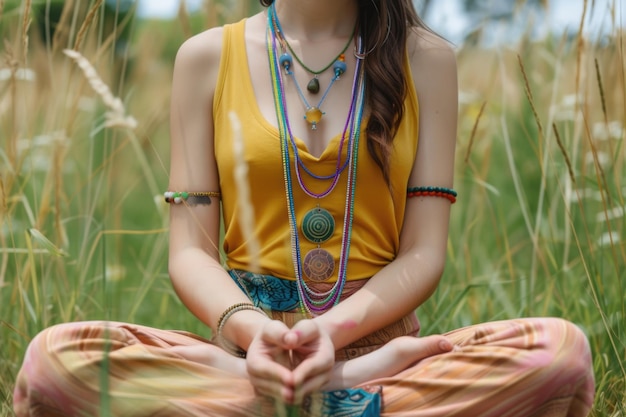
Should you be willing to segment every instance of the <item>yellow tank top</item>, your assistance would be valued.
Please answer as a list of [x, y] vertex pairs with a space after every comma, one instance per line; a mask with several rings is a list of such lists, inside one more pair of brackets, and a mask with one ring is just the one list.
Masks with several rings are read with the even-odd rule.
[[[224, 226], [224, 250], [228, 268], [250, 270], [250, 257], [254, 256], [261, 270], [257, 272], [291, 280], [295, 279], [279, 131], [264, 118], [256, 102], [249, 73], [244, 34], [245, 20], [224, 27], [223, 47], [213, 106], [215, 153], [219, 174]], [[347, 274], [347, 281], [369, 278], [395, 258], [399, 247], [399, 239], [405, 209], [407, 184], [416, 154], [418, 141], [418, 102], [414, 89], [410, 88], [405, 103], [405, 113], [394, 142], [391, 169], [391, 188], [386, 184], [379, 168], [369, 154], [364, 133], [359, 144], [353, 222]], [[299, 225], [306, 212], [319, 205], [330, 212], [335, 220], [335, 231], [331, 238], [320, 246], [335, 256], [335, 273], [328, 281], [336, 281], [344, 220], [347, 171], [343, 172], [336, 187], [328, 196], [318, 199], [307, 196], [294, 179], [293, 190], [296, 220]], [[239, 116], [244, 149], [243, 156], [247, 164], [251, 203], [254, 209], [254, 234], [260, 246], [260, 253], [250, 253], [241, 225], [242, 213], [236, 187], [235, 170], [237, 162], [233, 146], [233, 133], [229, 118], [231, 110]], [[337, 135], [319, 158], [310, 155], [302, 141], [296, 139], [301, 159], [313, 171], [319, 175], [327, 175], [335, 172], [338, 147], [341, 135]], [[304, 182], [315, 192], [321, 192], [328, 187], [328, 182], [308, 177]], [[307, 241], [298, 230], [302, 256], [319, 245]], [[413, 85], [407, 60], [408, 86]], [[290, 152], [292, 175], [295, 179], [293, 156]], [[343, 147], [342, 161], [346, 159], [347, 147]]]

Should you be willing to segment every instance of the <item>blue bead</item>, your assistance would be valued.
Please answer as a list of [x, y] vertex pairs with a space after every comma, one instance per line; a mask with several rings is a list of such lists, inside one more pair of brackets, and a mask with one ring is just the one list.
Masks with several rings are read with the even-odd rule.
[[338, 60], [336, 60], [333, 66], [335, 74], [338, 77], [344, 73], [345, 73], [347, 69], [347, 65], [345, 62]]
[[284, 53], [280, 56], [279, 61], [280, 64], [284, 69], [289, 70], [293, 62], [291, 55], [287, 53]]

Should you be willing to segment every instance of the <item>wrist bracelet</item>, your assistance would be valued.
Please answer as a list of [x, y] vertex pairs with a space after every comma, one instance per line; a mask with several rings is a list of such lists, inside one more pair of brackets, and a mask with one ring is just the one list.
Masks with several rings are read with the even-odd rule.
[[223, 337], [222, 332], [227, 321], [231, 316], [240, 311], [249, 310], [256, 311], [268, 317], [265, 311], [251, 303], [238, 303], [231, 306], [222, 313], [218, 321], [217, 328], [217, 340], [219, 345], [226, 351], [232, 354], [232, 355], [244, 358], [246, 357], [246, 352], [235, 344]]

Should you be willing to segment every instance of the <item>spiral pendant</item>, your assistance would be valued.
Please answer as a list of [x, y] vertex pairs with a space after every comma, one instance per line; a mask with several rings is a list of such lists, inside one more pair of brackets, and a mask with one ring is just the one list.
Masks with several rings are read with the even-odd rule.
[[335, 221], [330, 212], [325, 209], [317, 207], [306, 213], [302, 221], [301, 230], [305, 238], [310, 242], [319, 244], [325, 242], [333, 235], [335, 227]]
[[319, 247], [308, 252], [303, 261], [303, 271], [307, 278], [312, 281], [321, 282], [328, 280], [333, 274], [335, 267], [335, 262], [333, 256], [327, 251]]

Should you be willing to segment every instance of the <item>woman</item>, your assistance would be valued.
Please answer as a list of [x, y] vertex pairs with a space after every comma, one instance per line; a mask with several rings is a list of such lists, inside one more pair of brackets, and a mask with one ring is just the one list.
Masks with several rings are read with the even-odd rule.
[[[465, 416], [586, 416], [592, 404], [594, 385], [587, 339], [574, 325], [559, 319], [528, 319], [482, 324], [440, 335], [416, 337], [420, 327], [414, 312], [436, 289], [444, 267], [450, 207], [457, 195], [452, 189], [457, 113], [456, 63], [452, 49], [422, 24], [409, 0], [260, 0], [268, 10], [235, 24], [209, 30], [190, 39], [179, 50], [174, 71], [171, 113], [171, 175], [166, 200], [172, 204], [169, 271], [177, 294], [196, 316], [213, 329], [213, 343], [191, 334], [118, 323], [73, 323], [56, 326], [41, 333], [30, 344], [14, 395], [17, 416], [109, 414], [123, 416], [281, 416], [287, 404], [304, 415]], [[223, 219], [226, 268], [220, 261], [218, 244], [221, 215]]]

